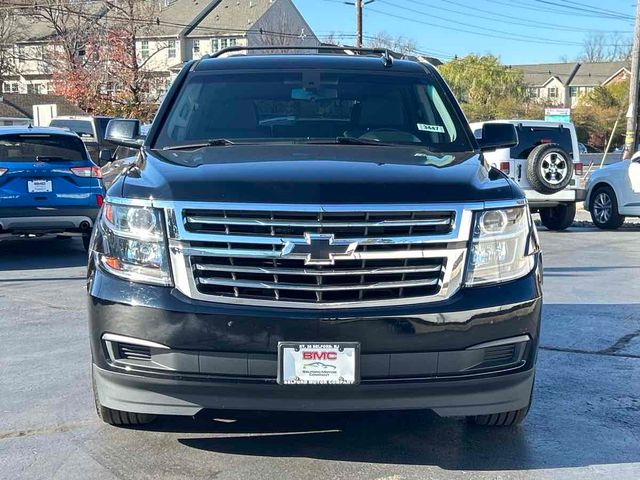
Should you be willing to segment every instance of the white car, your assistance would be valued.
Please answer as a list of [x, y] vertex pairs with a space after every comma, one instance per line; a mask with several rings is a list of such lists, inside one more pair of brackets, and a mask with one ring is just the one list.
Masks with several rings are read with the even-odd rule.
[[477, 138], [481, 137], [483, 124], [496, 122], [513, 124], [518, 134], [519, 143], [515, 147], [500, 149], [482, 154], [487, 163], [502, 171], [516, 182], [524, 192], [532, 212], [540, 214], [541, 223], [548, 229], [558, 231], [566, 229], [572, 224], [576, 214], [576, 203], [584, 200], [586, 192], [582, 184], [583, 166], [580, 159], [580, 152], [575, 129], [572, 123], [543, 121], [539, 120], [492, 120], [494, 121], [472, 123], [471, 128]]
[[604, 167], [592, 173], [588, 181], [585, 208], [591, 212], [593, 223], [598, 227], [604, 229], [615, 229], [621, 226], [626, 216], [633, 216], [640, 217], [640, 151], [629, 160], [624, 160]]

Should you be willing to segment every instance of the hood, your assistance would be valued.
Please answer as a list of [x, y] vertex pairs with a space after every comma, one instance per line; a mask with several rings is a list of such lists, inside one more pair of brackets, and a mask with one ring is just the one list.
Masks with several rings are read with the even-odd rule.
[[294, 144], [290, 145], [238, 145], [213, 147], [187, 151], [168, 151], [146, 150], [136, 166], [109, 191], [112, 195], [115, 189], [124, 197], [206, 202], [331, 204], [342, 203], [407, 203], [464, 202], [509, 199], [514, 197], [514, 191], [508, 179], [499, 171], [485, 167], [476, 154], [467, 152], [458, 154], [436, 154], [414, 147], [359, 146]]

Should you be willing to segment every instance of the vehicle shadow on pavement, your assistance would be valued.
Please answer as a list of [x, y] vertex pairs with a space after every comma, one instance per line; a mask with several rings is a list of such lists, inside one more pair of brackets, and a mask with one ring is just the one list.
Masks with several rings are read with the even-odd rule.
[[[200, 419], [194, 422], [176, 419], [163, 420], [156, 428], [163, 429], [186, 430], [191, 434], [178, 440], [180, 444], [199, 450], [228, 454], [263, 457], [292, 458], [304, 457], [324, 460], [381, 464], [430, 465], [449, 470], [515, 470], [574, 467], [597, 464], [628, 463], [640, 461], [640, 453], [622, 452], [615, 456], [590, 448], [581, 441], [569, 430], [564, 438], [558, 432], [541, 434], [534, 418], [517, 427], [497, 428], [477, 427], [459, 419], [443, 419], [428, 411], [411, 412], [386, 412], [329, 414], [275, 413], [234, 415], [232, 424]], [[207, 431], [207, 436], [191, 436], [199, 431]]]
[[0, 271], [39, 270], [58, 268], [78, 267], [87, 265], [87, 256], [80, 237], [58, 238], [54, 236], [47, 236], [38, 238], [18, 238], [0, 239]]

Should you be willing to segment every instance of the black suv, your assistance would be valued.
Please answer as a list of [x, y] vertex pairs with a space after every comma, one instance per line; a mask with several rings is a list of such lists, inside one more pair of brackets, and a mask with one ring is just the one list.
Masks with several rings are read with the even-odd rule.
[[488, 124], [477, 142], [449, 88], [431, 65], [391, 58], [387, 53], [361, 51], [359, 55], [294, 54], [217, 56], [186, 64], [162, 104], [146, 139], [140, 139], [136, 121], [113, 120], [108, 127], [109, 141], [142, 149], [137, 161], [111, 186], [93, 237], [88, 286], [94, 393], [99, 417], [111, 424], [141, 424], [152, 420], [156, 414], [193, 415], [203, 409], [328, 411], [430, 409], [443, 416], [466, 416], [483, 425], [512, 425], [524, 419], [531, 401], [542, 304], [541, 261], [537, 237], [523, 193], [505, 174], [485, 164], [481, 151], [516, 145], [518, 139], [513, 125]]

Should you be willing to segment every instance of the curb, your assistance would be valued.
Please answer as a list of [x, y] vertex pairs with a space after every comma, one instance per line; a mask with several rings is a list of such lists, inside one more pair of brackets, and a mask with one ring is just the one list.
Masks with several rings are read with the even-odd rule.
[[[584, 221], [581, 220], [573, 222], [570, 228], [595, 228], [598, 230], [602, 230], [597, 227], [590, 221]], [[636, 230], [640, 231], [640, 223], [626, 222], [621, 226], [617, 230]], [[540, 220], [534, 220], [536, 227], [544, 227]], [[615, 232], [616, 230], [603, 230], [601, 231]], [[551, 231], [547, 229], [544, 230]]]

